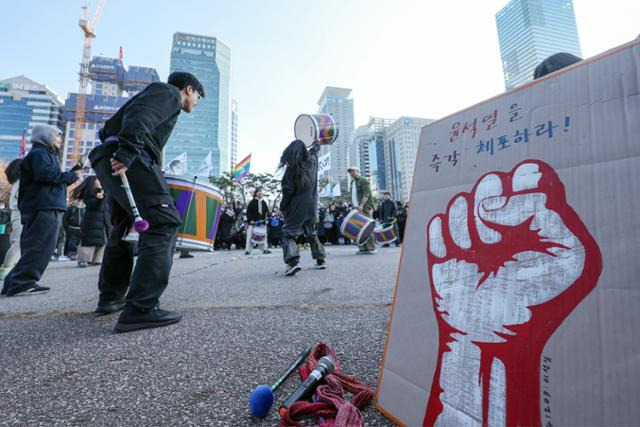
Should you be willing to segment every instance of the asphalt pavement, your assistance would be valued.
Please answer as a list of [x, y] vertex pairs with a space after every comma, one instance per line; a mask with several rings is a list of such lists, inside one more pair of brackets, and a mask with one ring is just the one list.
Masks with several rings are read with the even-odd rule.
[[[161, 308], [179, 310], [185, 313], [184, 319], [176, 325], [124, 334], [111, 333], [118, 314], [96, 317], [92, 312], [97, 301], [97, 267], [79, 268], [72, 262], [51, 263], [40, 283], [52, 288], [48, 294], [0, 299], [0, 425], [240, 425], [273, 426], [280, 424], [276, 409], [265, 419], [254, 418], [247, 410], [249, 392], [258, 384], [271, 384], [305, 347], [324, 341], [337, 353], [342, 371], [365, 383], [376, 386], [383, 350], [400, 252], [399, 248], [380, 248], [376, 255], [356, 255], [354, 246], [328, 246], [327, 270], [314, 270], [309, 251], [303, 251], [301, 262], [303, 270], [293, 277], [283, 276], [285, 267], [279, 248], [267, 256], [258, 252], [246, 257], [242, 251], [198, 253], [191, 259], [175, 259], [169, 285], [161, 300]], [[366, 426], [394, 425], [369, 405], [363, 412]], [[301, 382], [295, 373], [276, 393], [276, 407]]]

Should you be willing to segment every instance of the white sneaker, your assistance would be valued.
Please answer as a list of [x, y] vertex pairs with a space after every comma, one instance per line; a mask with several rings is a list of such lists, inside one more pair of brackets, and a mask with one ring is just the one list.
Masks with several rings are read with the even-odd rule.
[[61, 262], [66, 261], [70, 261], [72, 260], [68, 257], [63, 255], [63, 256], [58, 257], [57, 260], [57, 261]]

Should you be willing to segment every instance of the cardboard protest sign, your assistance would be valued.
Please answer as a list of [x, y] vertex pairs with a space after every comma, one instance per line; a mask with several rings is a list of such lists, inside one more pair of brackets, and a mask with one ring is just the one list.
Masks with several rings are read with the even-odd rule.
[[421, 132], [408, 219], [377, 396], [377, 407], [397, 423], [405, 425], [640, 425], [640, 280], [640, 100], [640, 42], [634, 41], [425, 126]]

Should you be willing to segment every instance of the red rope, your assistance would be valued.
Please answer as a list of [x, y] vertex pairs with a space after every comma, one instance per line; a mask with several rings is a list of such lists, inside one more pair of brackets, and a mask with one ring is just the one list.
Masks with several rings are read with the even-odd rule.
[[[325, 384], [318, 386], [314, 395], [313, 402], [299, 401], [290, 406], [281, 419], [280, 427], [298, 427], [297, 422], [305, 418], [315, 417], [319, 427], [327, 427], [331, 426], [340, 427], [363, 426], [363, 417], [360, 411], [373, 397], [373, 391], [371, 387], [362, 384], [355, 379], [341, 372], [338, 357], [326, 343], [320, 342], [310, 354], [307, 359], [306, 363], [299, 368], [300, 376], [303, 382], [317, 366], [319, 359], [324, 356], [330, 356], [335, 364], [335, 372], [327, 376]], [[354, 395], [351, 401], [344, 400], [343, 395], [345, 390]]]

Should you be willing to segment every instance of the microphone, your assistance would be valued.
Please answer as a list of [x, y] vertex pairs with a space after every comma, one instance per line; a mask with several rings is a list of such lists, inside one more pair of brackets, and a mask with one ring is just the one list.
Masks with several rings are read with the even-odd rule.
[[297, 401], [306, 399], [312, 395], [316, 388], [324, 379], [328, 375], [333, 373], [335, 369], [335, 365], [330, 356], [324, 356], [319, 360], [316, 368], [310, 373], [308, 377], [286, 400], [280, 407], [279, 411], [282, 417], [287, 409]]
[[285, 373], [271, 386], [265, 385], [260, 385], [254, 389], [251, 393], [249, 401], [249, 407], [252, 414], [259, 417], [266, 417], [268, 414], [274, 402], [274, 392], [288, 377], [307, 357], [311, 351], [311, 347], [307, 347], [296, 359], [289, 367]]

